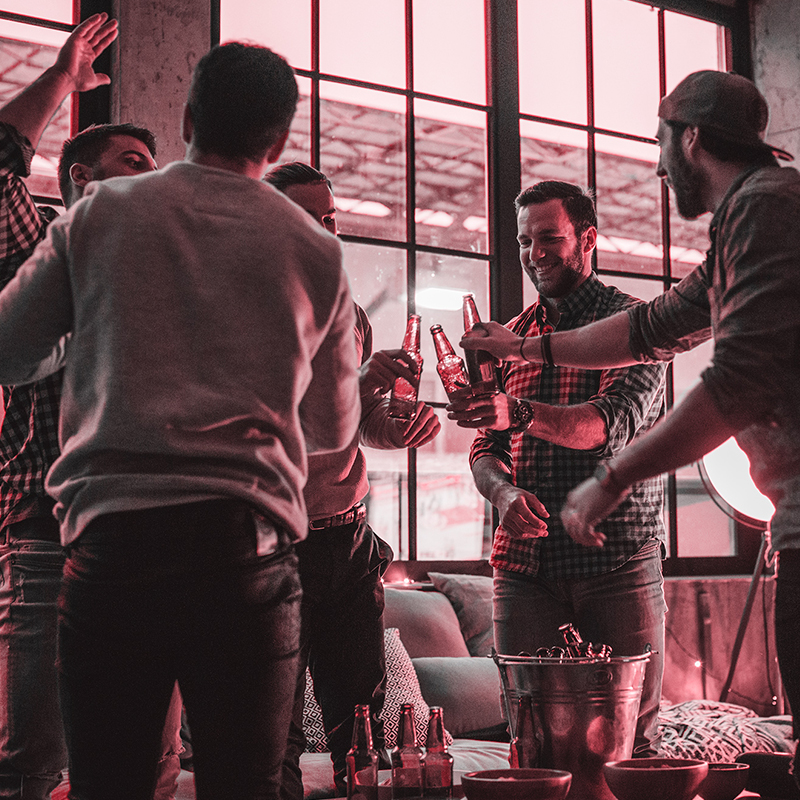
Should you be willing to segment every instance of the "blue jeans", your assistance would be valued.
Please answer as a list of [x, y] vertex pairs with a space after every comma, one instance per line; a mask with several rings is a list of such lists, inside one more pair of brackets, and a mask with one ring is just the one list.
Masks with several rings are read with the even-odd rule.
[[255, 513], [241, 501], [220, 500], [105, 515], [91, 522], [69, 549], [59, 605], [59, 663], [62, 705], [69, 749], [71, 800], [150, 800], [155, 785], [164, 721], [177, 679], [192, 733], [196, 797], [200, 800], [234, 797], [240, 800], [277, 798], [296, 681], [300, 592], [294, 553], [284, 533], [279, 531], [281, 546], [274, 555], [257, 555]]
[[312, 673], [316, 698], [320, 706], [334, 768], [334, 778], [339, 794], [346, 794], [346, 753], [351, 746], [356, 704], [370, 704], [374, 745], [379, 750], [384, 747], [383, 725], [378, 716], [383, 708], [386, 679], [383, 624], [384, 594], [381, 578], [393, 558], [391, 549], [363, 520], [346, 525], [310, 531], [307, 538], [296, 545], [303, 595], [301, 617], [301, 654], [298, 686], [283, 775], [282, 797], [286, 800], [303, 800], [303, 789], [299, 760], [305, 745], [302, 723], [306, 663]]
[[551, 647], [564, 642], [558, 627], [567, 622], [572, 622], [586, 641], [611, 645], [614, 656], [641, 655], [649, 643], [653, 650], [646, 672], [634, 743], [634, 753], [639, 756], [658, 755], [658, 717], [664, 661], [666, 604], [664, 597], [659, 543], [653, 542], [647, 544], [624, 565], [608, 573], [584, 579], [560, 580], [534, 578], [503, 570], [494, 570], [494, 625], [495, 647], [499, 653], [509, 655], [525, 652], [532, 654], [540, 647]]
[[44, 800], [61, 780], [61, 772], [67, 767], [67, 755], [58, 699], [56, 661], [57, 601], [65, 556], [58, 540], [58, 525], [53, 517], [33, 517], [0, 530], [0, 689], [0, 799], [9, 800]]

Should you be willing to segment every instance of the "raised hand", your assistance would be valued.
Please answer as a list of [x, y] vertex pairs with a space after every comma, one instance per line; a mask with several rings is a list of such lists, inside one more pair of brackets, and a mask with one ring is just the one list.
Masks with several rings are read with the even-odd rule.
[[72, 91], [87, 91], [110, 83], [110, 77], [106, 74], [94, 72], [93, 62], [116, 38], [118, 34], [117, 20], [109, 19], [107, 14], [103, 12], [91, 16], [79, 24], [67, 39], [59, 52], [53, 69], [68, 78], [72, 84]]
[[385, 394], [391, 390], [396, 378], [401, 376], [413, 385], [417, 385], [418, 381], [414, 372], [415, 366], [414, 362], [406, 352], [400, 348], [398, 349], [376, 351], [360, 368], [360, 381], [362, 397], [374, 391]]

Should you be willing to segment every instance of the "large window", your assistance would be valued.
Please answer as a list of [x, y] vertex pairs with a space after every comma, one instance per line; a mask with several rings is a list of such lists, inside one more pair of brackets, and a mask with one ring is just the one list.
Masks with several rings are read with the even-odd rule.
[[[353, 293], [372, 318], [376, 348], [399, 347], [407, 313], [421, 313], [424, 327], [440, 322], [452, 340], [460, 338], [460, 295], [473, 291], [481, 314], [505, 321], [536, 298], [517, 263], [513, 198], [522, 186], [551, 177], [575, 182], [596, 190], [600, 233], [595, 265], [604, 280], [648, 300], [699, 264], [707, 247], [707, 217], [690, 223], [673, 214], [665, 188], [654, 174], [659, 151], [654, 140], [658, 99], [688, 73], [701, 68], [748, 70], [747, 21], [729, 6], [703, 2], [701, 15], [687, 14], [688, 3], [643, 3], [632, 0], [362, 0], [298, 0], [289, 15], [282, 0], [220, 0], [220, 38], [257, 40], [284, 54], [297, 70], [303, 97], [284, 159], [316, 163], [332, 179]], [[474, 489], [466, 458], [473, 434], [446, 420], [442, 411], [443, 431], [437, 440], [415, 452], [368, 451], [372, 489], [368, 499], [370, 522], [404, 560], [476, 560], [488, 556], [493, 528], [492, 510]], [[668, 573], [748, 571], [759, 536], [734, 524], [709, 500], [694, 466], [667, 477]], [[669, 374], [669, 399], [678, 401], [697, 380], [711, 353], [709, 346], [677, 359]], [[445, 403], [429, 338], [425, 337], [421, 396], [441, 409]]]

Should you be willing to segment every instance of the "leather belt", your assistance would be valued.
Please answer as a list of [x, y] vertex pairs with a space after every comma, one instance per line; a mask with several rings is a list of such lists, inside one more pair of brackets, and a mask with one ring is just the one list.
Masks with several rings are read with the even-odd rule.
[[344, 513], [325, 518], [315, 519], [309, 521], [309, 529], [314, 530], [321, 530], [334, 527], [338, 527], [351, 524], [357, 521], [363, 520], [366, 516], [366, 507], [361, 502]]

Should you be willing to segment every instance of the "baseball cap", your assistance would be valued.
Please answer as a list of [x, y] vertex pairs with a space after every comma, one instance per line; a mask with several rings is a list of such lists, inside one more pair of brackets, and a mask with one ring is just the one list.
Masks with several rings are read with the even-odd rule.
[[722, 138], [731, 142], [769, 151], [779, 158], [790, 162], [794, 157], [786, 151], [763, 141], [769, 116], [768, 103], [752, 81], [735, 73], [710, 70], [702, 70], [690, 74], [677, 84], [673, 91], [664, 97], [659, 105], [658, 116], [666, 121], [671, 121], [708, 128]]

